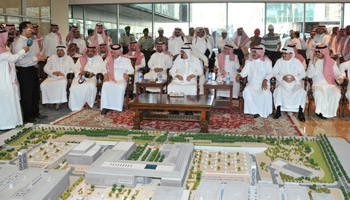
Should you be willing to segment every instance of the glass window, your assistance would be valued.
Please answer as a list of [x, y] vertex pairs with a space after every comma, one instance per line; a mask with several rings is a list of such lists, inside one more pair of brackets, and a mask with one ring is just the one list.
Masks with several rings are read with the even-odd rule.
[[[43, 37], [47, 34], [49, 33], [50, 27], [50, 20], [48, 19], [43, 19], [31, 18], [26, 19], [29, 21], [33, 24], [37, 24], [39, 27], [41, 37]], [[63, 39], [64, 38], [66, 37], [62, 35]]]
[[178, 27], [182, 28], [182, 31], [187, 35], [188, 33], [189, 23], [189, 4], [187, 3], [176, 3], [174, 4], [155, 4], [155, 20], [154, 24], [156, 35], [157, 38], [158, 36], [158, 28], [161, 27], [164, 29], [164, 35], [167, 37], [171, 37], [173, 32], [174, 28]]
[[331, 31], [334, 26], [338, 26], [340, 25], [342, 4], [336, 3], [307, 3], [305, 9], [305, 32], [308, 33], [315, 27], [320, 24], [325, 24], [329, 31]]
[[345, 5], [344, 12], [344, 27], [347, 27], [345, 26], [350, 25], [350, 3], [346, 3]]
[[51, 17], [50, 10], [50, 4], [51, 4], [50, 0], [26, 0], [26, 14], [27, 16], [36, 17], [50, 18]]
[[21, 9], [21, 0], [1, 0], [0, 3], [0, 14], [5, 14], [16, 15], [20, 15], [22, 14]]
[[20, 17], [4, 16], [0, 16], [0, 22], [7, 23], [11, 23], [15, 24], [15, 25], [18, 29], [19, 24], [22, 22], [22, 18]]
[[290, 30], [298, 31], [303, 32], [303, 24], [304, 8], [304, 4], [302, 3], [267, 3], [266, 12], [266, 24], [268, 27], [271, 23], [274, 27], [274, 32], [280, 34], [281, 36], [281, 42], [282, 46], [284, 45], [286, 40], [290, 38]]
[[215, 47], [216, 45], [216, 40], [222, 36], [218, 35], [221, 34], [221, 30], [226, 28], [226, 3], [192, 3], [190, 7], [191, 11], [191, 17], [190, 26], [195, 28], [198, 27], [208, 27], [209, 29], [210, 34], [214, 37]]
[[[108, 34], [111, 38], [113, 42], [113, 44], [117, 43], [117, 22], [116, 24], [117, 16], [117, 12], [116, 5], [114, 4], [112, 5], [86, 5], [85, 8], [85, 14], [86, 12], [85, 19], [85, 32], [86, 30], [85, 35], [86, 37], [88, 29], [92, 29], [94, 30], [97, 23], [101, 23], [105, 26], [103, 27], [108, 30]], [[75, 13], [73, 13], [73, 16], [75, 16]]]
[[[250, 37], [254, 35], [254, 29], [259, 28], [261, 32], [260, 38], [264, 33], [264, 14], [265, 4], [263, 3], [229, 3], [228, 6], [228, 37], [232, 39], [235, 35], [237, 28], [242, 27], [248, 36]], [[244, 20], [239, 20], [243, 17], [241, 16], [244, 16]]]
[[120, 13], [119, 20], [120, 18], [119, 25], [120, 25], [119, 30], [119, 39], [121, 35], [125, 33], [124, 27], [128, 26], [132, 27], [131, 28], [130, 33], [134, 34], [137, 40], [142, 37], [144, 28], [148, 28], [149, 30], [149, 34], [151, 37], [152, 33], [152, 4], [122, 4], [124, 5], [120, 5], [119, 9]]

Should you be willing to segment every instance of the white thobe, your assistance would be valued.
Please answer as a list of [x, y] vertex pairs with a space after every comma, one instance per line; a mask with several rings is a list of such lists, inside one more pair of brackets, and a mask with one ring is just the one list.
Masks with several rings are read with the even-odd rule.
[[[312, 88], [316, 106], [316, 113], [319, 114], [321, 113], [324, 117], [329, 118], [336, 116], [340, 98], [341, 98], [341, 91], [336, 85], [332, 85], [327, 82], [323, 74], [323, 59], [318, 59], [315, 65], [311, 61], [307, 70], [307, 77], [312, 78], [313, 80], [313, 84]], [[334, 74], [336, 79], [343, 77], [335, 62], [333, 68]]]
[[172, 56], [174, 56], [180, 54], [181, 48], [181, 47], [185, 45], [184, 44], [188, 42], [187, 38], [185, 37], [181, 37], [181, 36], [179, 37], [171, 37], [168, 42], [168, 46], [169, 54], [170, 52]]
[[[162, 77], [162, 80], [167, 80], [167, 69], [170, 69], [172, 66], [172, 58], [168, 55], [163, 53], [155, 52], [151, 57], [148, 63], [148, 66], [150, 70], [149, 72], [145, 74], [144, 78], [146, 79], [150, 79], [150, 80], [154, 79], [154, 80], [158, 79], [158, 73], [153, 70], [156, 68], [161, 68], [163, 69], [161, 73]], [[146, 88], [147, 91], [154, 92], [159, 92], [159, 88]]]
[[[239, 36], [237, 42], [237, 46], [234, 42], [233, 45], [236, 50], [237, 49], [241, 46], [241, 40], [242, 36]], [[243, 46], [242, 47], [250, 48], [248, 47], [250, 47], [251, 40], [250, 40]]]
[[[103, 38], [102, 34], [97, 34], [98, 41], [98, 45], [99, 44], [105, 43], [103, 39]], [[87, 44], [92, 44], [95, 42], [91, 40], [94, 38], [92, 37], [90, 37], [87, 42], [89, 43]], [[110, 48], [110, 42], [108, 39], [107, 41], [108, 45], [107, 43], [108, 48]]]
[[[247, 114], [253, 114], [251, 115], [259, 114], [261, 117], [266, 118], [272, 113], [272, 95], [269, 86], [269, 82], [273, 74], [272, 69], [272, 63], [266, 56], [264, 61], [258, 59], [251, 61], [247, 59], [245, 66], [240, 74], [243, 78], [248, 76], [248, 82], [243, 92], [244, 104], [244, 113]], [[265, 90], [262, 89], [262, 83], [264, 79], [268, 79], [268, 88]]]
[[[192, 50], [192, 56], [193, 56], [199, 59], [202, 69], [204, 66], [208, 67], [209, 63], [209, 61], [207, 57], [203, 54], [198, 52], [193, 52]], [[206, 74], [202, 73], [200, 76], [199, 85], [200, 89], [200, 93], [201, 95], [204, 94], [204, 86], [203, 86], [206, 80], [207, 76], [209, 70], [207, 70]]]
[[[83, 54], [86, 47], [86, 43], [85, 40], [84, 40], [80, 38], [76, 39], [75, 37], [73, 40], [73, 43], [77, 44], [78, 48], [79, 46], [79, 52], [77, 53]], [[68, 45], [69, 46], [71, 42], [69, 40]]]
[[215, 46], [214, 38], [211, 36], [207, 36], [207, 38], [210, 43], [211, 47], [210, 51], [212, 51]]
[[226, 45], [230, 45], [233, 46], [233, 41], [230, 39], [226, 37], [225, 39], [221, 38], [220, 37], [217, 41], [217, 48], [221, 50], [221, 53], [224, 49], [224, 46]]
[[347, 45], [350, 45], [350, 44], [347, 43], [350, 43], [349, 39], [350, 41], [350, 34], [348, 37], [347, 36], [344, 44], [344, 48], [341, 50], [341, 54], [345, 61], [349, 61], [350, 59], [350, 54], [349, 52], [346, 56], [345, 51]]
[[298, 50], [301, 49], [302, 49], [301, 43], [299, 39], [297, 38], [290, 38], [286, 40], [284, 47], [287, 47], [289, 45], [295, 45]]
[[[350, 74], [350, 61], [346, 61], [348, 62], [345, 62], [341, 64], [340, 64], [339, 68], [342, 74], [342, 76], [347, 77], [349, 78]], [[350, 103], [350, 84], [348, 84], [347, 89], [347, 91], [345, 95], [346, 97], [349, 101]], [[345, 71], [347, 70], [347, 75]], [[350, 110], [350, 105], [349, 108]]]
[[[173, 66], [170, 71], [170, 74], [173, 78], [172, 82], [169, 84], [168, 89], [168, 93], [175, 92], [177, 93], [182, 92], [186, 95], [197, 95], [197, 76], [199, 76], [203, 73], [203, 69], [198, 58], [191, 56], [190, 55], [188, 59], [181, 59], [180, 57], [176, 59]], [[187, 77], [191, 75], [196, 75], [189, 81], [187, 81]], [[183, 80], [179, 80], [176, 76], [177, 75], [181, 75], [183, 78]]]
[[[224, 69], [225, 67], [226, 74], [221, 74], [220, 67], [218, 62], [218, 58], [216, 58], [215, 65], [216, 66], [218, 67], [218, 74], [217, 81], [220, 81], [225, 82], [226, 80], [227, 74], [229, 71], [230, 81], [233, 81], [233, 98], [237, 98], [239, 94], [240, 83], [235, 80], [235, 79], [237, 75], [237, 70], [238, 70], [240, 66], [239, 63], [238, 58], [239, 57], [235, 56], [235, 61], [231, 61], [229, 58], [229, 55], [226, 55], [225, 60], [225, 64]], [[230, 91], [228, 90], [218, 90], [217, 92], [217, 96], [228, 97], [230, 97]]]
[[112, 81], [114, 80], [110, 80], [107, 82], [103, 83], [103, 85], [101, 95], [101, 110], [103, 109], [107, 109], [119, 111], [122, 111], [123, 109], [124, 98], [125, 92], [127, 85], [127, 81], [123, 78], [123, 74], [126, 73], [130, 75], [134, 75], [134, 69], [129, 58], [125, 58], [125, 57], [120, 56], [116, 59], [114, 59], [114, 75], [116, 82]]
[[[141, 81], [139, 79], [139, 73], [138, 71], [142, 68], [144, 68], [146, 64], [145, 59], [145, 58], [144, 56], [141, 60], [141, 63], [138, 65], [136, 65], [136, 62], [134, 68], [135, 68], [134, 70], [135, 72], [133, 76], [134, 76], [134, 88], [135, 88], [136, 88], [136, 81], [137, 82]], [[133, 58], [135, 54], [135, 51], [132, 51], [132, 56], [128, 56], [129, 58]], [[136, 90], [137, 89], [134, 89], [133, 92], [134, 93], [136, 93]], [[143, 55], [142, 52], [141, 54]]]
[[314, 37], [314, 41], [313, 46], [316, 47], [317, 45], [321, 45], [322, 43], [326, 45], [329, 49], [330, 45], [331, 36], [327, 34], [323, 33], [324, 34], [316, 34]]
[[341, 55], [342, 52], [341, 45], [344, 38], [345, 37], [341, 37], [338, 43], [339, 44], [337, 50], [337, 55]]
[[[69, 104], [69, 108], [73, 111], [77, 111], [82, 109], [87, 102], [90, 107], [93, 107], [95, 101], [97, 90], [96, 85], [97, 83], [96, 76], [93, 76], [92, 78], [85, 78], [85, 82], [81, 84], [77, 83], [80, 77], [80, 74], [79, 76], [81, 66], [80, 61], [81, 57], [79, 59], [75, 65], [75, 77], [70, 88]], [[107, 71], [105, 65], [101, 56], [97, 55], [93, 56], [95, 57], [89, 58], [88, 57], [88, 61], [86, 65], [83, 70], [86, 71], [94, 73], [96, 75], [100, 73], [105, 74]]]
[[46, 56], [51, 56], [56, 54], [56, 47], [63, 44], [59, 42], [59, 38], [57, 34], [52, 32], [51, 32], [45, 36], [44, 39], [44, 51]]
[[187, 36], [186, 37], [188, 42], [191, 43], [192, 43], [193, 38], [194, 37], [189, 35]]
[[200, 53], [204, 55], [207, 49], [211, 52], [210, 53], [209, 58], [212, 53], [212, 51], [213, 47], [211, 45], [209, 40], [204, 38], [203, 36], [203, 38], [199, 37], [195, 38], [195, 36], [192, 41], [192, 49], [195, 54]]
[[314, 41], [311, 37], [309, 40], [309, 42], [306, 47], [306, 53], [307, 59], [312, 59], [314, 56], [315, 47], [313, 45]]
[[0, 101], [0, 130], [10, 129], [14, 128], [18, 125], [22, 125], [23, 123], [21, 111], [19, 91], [18, 80], [17, 82], [16, 73], [15, 62], [19, 59], [25, 55], [25, 51], [22, 50], [15, 54], [14, 55], [9, 52], [7, 52], [0, 54], [0, 92], [1, 96]]
[[[43, 81], [40, 86], [42, 95], [42, 104], [52, 104], [63, 103], [67, 102], [67, 94], [66, 90], [67, 86], [67, 80], [66, 75], [73, 72], [74, 68], [74, 62], [72, 58], [68, 56], [65, 56], [59, 59], [57, 55], [53, 55], [48, 59], [47, 63], [44, 68], [45, 73], [48, 75], [48, 78]], [[62, 72], [65, 76], [57, 76], [52, 73], [58, 71]]]
[[329, 51], [330, 50], [331, 52], [331, 49], [333, 53], [330, 55], [333, 56], [337, 54], [337, 49], [335, 48], [337, 43], [338, 43], [336, 35], [335, 37], [334, 35], [333, 40], [331, 40], [330, 45]]
[[[281, 111], [294, 112], [298, 112], [300, 105], [304, 111], [306, 101], [307, 93], [303, 88], [302, 84], [302, 80], [306, 75], [305, 69], [301, 62], [297, 58], [292, 57], [289, 61], [286, 61], [281, 58], [275, 64], [273, 69], [274, 77], [276, 77], [277, 82], [277, 86], [274, 91], [273, 95], [275, 108], [281, 105]], [[290, 75], [294, 76], [295, 80], [289, 83], [282, 79], [285, 75]]]

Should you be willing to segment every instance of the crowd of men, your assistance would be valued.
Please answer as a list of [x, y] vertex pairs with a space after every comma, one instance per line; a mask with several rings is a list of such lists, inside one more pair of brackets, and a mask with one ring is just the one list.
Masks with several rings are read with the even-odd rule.
[[[237, 28], [237, 34], [232, 40], [227, 37], [227, 31], [222, 31], [222, 38], [217, 39], [218, 56], [214, 52], [215, 43], [207, 28], [191, 28], [187, 37], [180, 28], [175, 28], [170, 38], [165, 37], [163, 28], [158, 29], [159, 36], [154, 41], [146, 27], [143, 31], [144, 36], [137, 41], [130, 30], [130, 26], [125, 27], [125, 33], [121, 37], [120, 44], [113, 44], [103, 24], [97, 23], [94, 31], [89, 31], [89, 35], [84, 41], [77, 26], [72, 26], [68, 35], [63, 39], [56, 24], [51, 24], [49, 34], [41, 37], [38, 25], [25, 21], [20, 24], [18, 32], [13, 24], [6, 24], [5, 28], [0, 30], [0, 88], [2, 96], [0, 106], [0, 112], [7, 115], [0, 115], [0, 129], [9, 129], [22, 124], [44, 118], [39, 112], [40, 91], [43, 104], [56, 104], [56, 109], [60, 109], [60, 105], [67, 102], [70, 109], [75, 111], [94, 106], [97, 93], [97, 74], [103, 74], [103, 83], [101, 94], [101, 114], [106, 114], [109, 110], [122, 111], [123, 107], [125, 91], [130, 76], [134, 76], [136, 82], [143, 75], [144, 79], [159, 80], [167, 80], [168, 73], [172, 80], [168, 87], [168, 93], [182, 93], [186, 95], [197, 95], [197, 77], [199, 80], [200, 94], [203, 94], [203, 83], [216, 72], [218, 82], [229, 80], [233, 81], [233, 97], [238, 98], [241, 78], [247, 77], [248, 82], [243, 92], [245, 114], [266, 118], [270, 115], [275, 107], [274, 119], [281, 117], [281, 111], [298, 112], [299, 121], [305, 121], [304, 112], [307, 96], [303, 82], [306, 76], [313, 79], [312, 89], [316, 107], [316, 113], [321, 119], [332, 118], [336, 115], [341, 94], [339, 86], [347, 77], [346, 70], [350, 70], [350, 26], [340, 29], [334, 27], [330, 36], [326, 27], [321, 25], [314, 29], [305, 43], [298, 32], [290, 31], [290, 37], [282, 48], [280, 36], [274, 32], [274, 26], [268, 25], [268, 33], [261, 38], [259, 29], [254, 30], [254, 37], [248, 37], [243, 28]], [[39, 85], [37, 65], [39, 61], [47, 61], [44, 70], [48, 77]], [[67, 77], [68, 73], [74, 73], [75, 77], [69, 90], [69, 95], [67, 99]], [[276, 88], [271, 94], [270, 87], [271, 77], [276, 77]], [[219, 90], [216, 95], [229, 98], [229, 92]], [[301, 49], [306, 50], [306, 59], [297, 52]], [[148, 88], [148, 92], [160, 92], [153, 88]], [[345, 95], [350, 99], [350, 87]], [[145, 67], [149, 69], [143, 74]], [[135, 61], [132, 65], [131, 58]]]

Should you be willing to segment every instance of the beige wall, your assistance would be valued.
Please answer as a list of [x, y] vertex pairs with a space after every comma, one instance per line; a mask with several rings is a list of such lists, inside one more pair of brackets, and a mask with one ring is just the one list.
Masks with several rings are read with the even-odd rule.
[[62, 37], [62, 38], [65, 42], [65, 38], [69, 31], [69, 3], [68, 5], [69, 0], [52, 0], [52, 23], [57, 23], [60, 29], [59, 32], [61, 33]]
[[[139, 0], [90, 0], [69, 0], [69, 4], [71, 5], [76, 4], [105, 4], [126, 3], [164, 3], [169, 2], [167, 3], [172, 3], [177, 2], [175, 3], [186, 2], [236, 2], [244, 2], [246, 1], [238, 0], [188, 0]], [[349, 2], [349, 0], [299, 0], [296, 2], [320, 2], [324, 3], [329, 2], [338, 3], [345, 2]], [[295, 1], [287, 0], [249, 0], [245, 2], [293, 2]]]

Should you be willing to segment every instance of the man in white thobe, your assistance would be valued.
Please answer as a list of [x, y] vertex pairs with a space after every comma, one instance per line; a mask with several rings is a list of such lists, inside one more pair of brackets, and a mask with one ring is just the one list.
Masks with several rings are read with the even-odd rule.
[[83, 54], [85, 50], [86, 46], [86, 42], [81, 37], [80, 31], [77, 29], [73, 31], [73, 35], [74, 39], [73, 37], [68, 43], [68, 46], [72, 43], [78, 44], [77, 45], [79, 48], [79, 52], [77, 53], [82, 54]]
[[37, 52], [43, 53], [44, 49], [44, 42], [42, 36], [41, 38], [40, 30], [38, 26], [39, 25], [33, 24], [33, 31], [32, 36], [33, 44], [32, 46], [36, 48], [37, 48]]
[[228, 45], [233, 46], [233, 41], [231, 39], [227, 37], [227, 30], [222, 30], [221, 35], [223, 36], [217, 40], [217, 47], [219, 51], [219, 53], [223, 52], [225, 45]]
[[19, 88], [16, 73], [15, 63], [19, 58], [24, 56], [29, 47], [27, 46], [14, 55], [6, 49], [6, 45], [8, 38], [8, 32], [5, 30], [0, 30], [0, 92], [1, 96], [0, 101], [0, 130], [3, 130], [15, 128], [18, 125], [23, 125], [20, 102], [19, 92]]
[[304, 89], [302, 84], [302, 80], [306, 75], [305, 69], [301, 62], [295, 57], [294, 53], [294, 49], [290, 47], [282, 48], [282, 58], [278, 59], [273, 69], [274, 76], [277, 80], [277, 86], [273, 94], [274, 100], [274, 104], [276, 111], [273, 117], [274, 119], [278, 119], [281, 115], [281, 111], [292, 112], [298, 112], [298, 119], [303, 122], [305, 122], [305, 117], [303, 113], [305, 106], [307, 93]]
[[211, 51], [212, 51], [215, 46], [214, 37], [212, 36], [211, 35], [209, 31], [209, 28], [208, 27], [204, 27], [205, 33], [206, 38], [207, 38], [210, 43], [212, 48]]
[[79, 46], [78, 48], [77, 44], [73, 43], [71, 43], [68, 48], [67, 55], [73, 58], [79, 58], [79, 57], [83, 55], [79, 53]]
[[319, 25], [316, 30], [317, 34], [315, 35], [314, 40], [313, 46], [316, 47], [318, 45], [325, 44], [328, 48], [330, 45], [331, 37], [328, 33], [328, 31], [325, 25]]
[[168, 89], [168, 93], [182, 93], [185, 95], [196, 95], [197, 93], [197, 79], [196, 77], [201, 75], [203, 72], [199, 59], [193, 56], [192, 55], [191, 51], [191, 47], [187, 46], [183, 46], [181, 50], [181, 55], [175, 61], [170, 71], [170, 74], [173, 78], [172, 82], [169, 84]]
[[[156, 51], [151, 57], [148, 63], [149, 68], [150, 70], [149, 72], [145, 74], [144, 78], [150, 80], [157, 80], [157, 82], [161, 82], [162, 81], [167, 80], [167, 69], [170, 69], [172, 66], [172, 58], [170, 53], [165, 50], [166, 46], [164, 42], [158, 42], [156, 46]], [[153, 88], [149, 87], [145, 90], [152, 92], [159, 92], [159, 88]], [[160, 80], [158, 80], [160, 75], [163, 78]]]
[[[137, 41], [133, 40], [134, 41], [131, 41], [128, 47], [128, 53], [125, 55], [132, 60], [132, 59], [136, 59], [134, 63], [132, 62], [134, 69], [135, 73], [134, 74], [134, 88], [137, 88], [136, 87], [136, 82], [139, 82], [143, 80], [141, 79], [140, 81], [139, 76], [139, 75], [143, 73], [142, 70], [146, 65], [145, 58], [144, 54], [141, 52], [138, 44]], [[132, 93], [136, 93], [136, 89], [134, 89]]]
[[[339, 68], [344, 78], [348, 79], [349, 81], [350, 71], [350, 61], [346, 61], [348, 62], [345, 62], [341, 64], [340, 64]], [[345, 95], [349, 102], [350, 102], [350, 84], [348, 84], [346, 93]], [[349, 109], [350, 111], [350, 107], [349, 105]]]
[[250, 41], [250, 39], [245, 32], [242, 27], [241, 27], [237, 29], [237, 34], [235, 37], [233, 41], [233, 45], [235, 49], [238, 49], [235, 51], [239, 59], [241, 65], [243, 65], [243, 61], [248, 54], [248, 48], [250, 48], [251, 39]]
[[57, 51], [56, 55], [52, 55], [48, 60], [44, 68], [45, 73], [48, 75], [48, 78], [43, 81], [40, 86], [41, 90], [42, 98], [42, 104], [56, 104], [56, 110], [59, 110], [61, 103], [67, 102], [67, 91], [66, 93], [67, 85], [67, 77], [66, 79], [67, 74], [73, 72], [74, 68], [74, 63], [73, 59], [69, 56], [67, 56], [66, 50], [66, 46], [57, 46]]
[[99, 52], [99, 45], [104, 43], [105, 45], [106, 43], [109, 49], [110, 45], [109, 39], [107, 34], [106, 36], [105, 30], [103, 26], [103, 24], [100, 23], [96, 24], [94, 32], [92, 37], [89, 37], [91, 38], [87, 40], [88, 44], [94, 44]]
[[109, 110], [122, 111], [123, 109], [124, 97], [128, 79], [129, 79], [129, 75], [133, 75], [134, 69], [129, 58], [124, 57], [122, 51], [121, 45], [112, 45], [109, 56], [106, 58], [105, 62], [108, 73], [108, 76], [106, 73], [105, 76], [101, 94], [101, 110], [102, 110], [101, 114], [105, 115]]
[[288, 47], [288, 45], [295, 45], [295, 46], [298, 50], [303, 48], [302, 47], [300, 40], [297, 38], [296, 37], [295, 31], [291, 31], [290, 34], [291, 34], [289, 39], [287, 39], [284, 45], [284, 49], [286, 47]]
[[342, 38], [344, 38], [340, 46], [341, 46], [340, 49], [341, 56], [340, 60], [346, 61], [350, 61], [350, 25], [348, 25], [345, 30], [346, 33], [344, 37]]
[[100, 51], [98, 53], [102, 58], [104, 60], [105, 62], [105, 60], [109, 54], [109, 50], [106, 44], [104, 43], [103, 43], [99, 45], [99, 49]]
[[313, 80], [312, 90], [315, 101], [316, 107], [316, 114], [322, 119], [332, 118], [332, 117], [336, 116], [340, 98], [341, 98], [341, 93], [340, 89], [336, 85], [335, 79], [341, 85], [343, 81], [343, 76], [340, 71], [336, 63], [329, 55], [328, 47], [324, 45], [317, 45], [315, 51], [315, 57], [310, 62], [309, 66], [307, 70], [307, 77], [312, 78]]
[[313, 59], [314, 55], [314, 53], [315, 47], [313, 46], [314, 40], [315, 34], [316, 36], [316, 31], [312, 31], [310, 32], [310, 36], [307, 40], [306, 45], [306, 55], [308, 60], [309, 60]]
[[204, 29], [201, 27], [197, 27], [195, 31], [195, 35], [192, 41], [192, 49], [196, 54], [199, 53], [203, 54], [204, 55], [209, 58], [211, 56], [213, 47], [212, 46], [210, 42], [206, 37]]
[[173, 57], [173, 60], [175, 60], [180, 53], [182, 45], [183, 47], [186, 42], [187, 44], [187, 39], [182, 31], [182, 29], [180, 28], [175, 28], [174, 32], [173, 30], [172, 38], [171, 36], [168, 42], [169, 52]]
[[50, 29], [50, 33], [47, 34], [44, 38], [44, 52], [47, 57], [48, 55], [48, 57], [56, 54], [56, 47], [59, 46], [63, 45], [62, 38], [61, 34], [59, 32], [59, 28], [57, 24], [51, 24]]
[[70, 88], [69, 104], [69, 108], [73, 111], [77, 111], [82, 109], [86, 103], [91, 108], [93, 107], [95, 100], [97, 91], [96, 84], [97, 84], [96, 75], [99, 73], [106, 74], [107, 72], [106, 68], [101, 56], [97, 55], [96, 46], [93, 44], [89, 44], [86, 49], [83, 56], [79, 58], [75, 66], [75, 77]]
[[243, 92], [244, 104], [244, 113], [254, 115], [254, 119], [260, 117], [267, 118], [272, 112], [272, 95], [269, 87], [269, 80], [273, 77], [272, 67], [272, 63], [268, 57], [264, 55], [264, 50], [262, 46], [257, 46], [252, 49], [248, 60], [246, 61], [245, 66], [240, 74], [237, 74], [236, 81], [239, 81], [241, 77], [248, 77], [248, 82]]
[[[240, 83], [235, 81], [235, 77], [237, 76], [237, 71], [240, 67], [238, 57], [233, 52], [233, 46], [229, 45], [225, 45], [223, 52], [218, 55], [216, 59], [215, 66], [218, 70], [218, 74], [217, 81], [220, 82], [225, 82], [228, 76], [230, 77], [230, 81], [233, 81], [233, 98], [237, 98], [239, 94]], [[217, 96], [224, 97], [230, 97], [230, 92], [227, 90], [218, 90], [217, 92]]]

